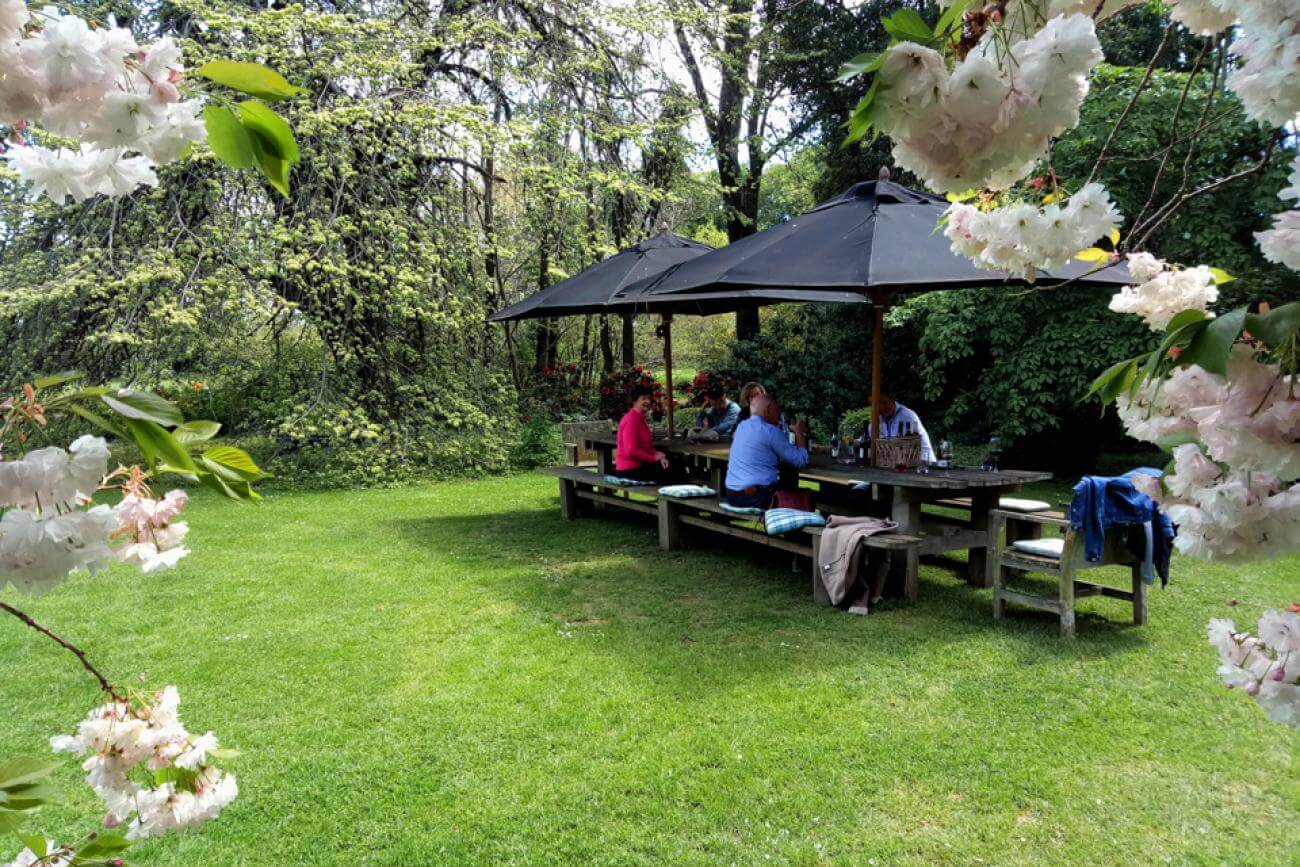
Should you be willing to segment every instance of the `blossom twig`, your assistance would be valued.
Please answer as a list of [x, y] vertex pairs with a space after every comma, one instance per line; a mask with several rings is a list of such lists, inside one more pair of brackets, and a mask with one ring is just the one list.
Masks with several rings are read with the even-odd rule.
[[0, 608], [23, 622], [33, 629], [47, 636], [79, 658], [84, 668], [97, 679], [103, 691], [117, 702], [127, 703], [127, 699], [120, 694], [103, 674], [88, 659], [85, 652], [38, 622], [28, 614], [1, 601]]

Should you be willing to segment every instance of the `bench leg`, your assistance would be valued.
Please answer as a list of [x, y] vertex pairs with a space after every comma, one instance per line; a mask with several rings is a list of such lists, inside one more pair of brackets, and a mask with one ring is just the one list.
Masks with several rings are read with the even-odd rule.
[[579, 518], [579, 499], [577, 495], [576, 483], [566, 478], [559, 478], [559, 490], [561, 514], [564, 519], [571, 520]]
[[661, 497], [657, 502], [658, 515], [659, 545], [661, 549], [670, 551], [680, 547], [680, 538], [681, 526], [678, 516], [676, 505], [665, 497]]
[[1075, 635], [1075, 612], [1074, 579], [1073, 569], [1063, 564], [1060, 574], [1060, 636], [1065, 639], [1073, 639]]
[[1133, 621], [1135, 625], [1146, 625], [1148, 617], [1147, 596], [1147, 586], [1141, 575], [1141, 567], [1134, 565], [1132, 571]]
[[919, 598], [919, 548], [914, 546], [907, 549], [904, 555], [904, 594], [909, 602], [917, 602]]
[[[991, 581], [988, 572], [989, 553], [993, 543], [991, 538], [986, 538], [986, 546], [968, 550], [968, 569], [967, 580], [972, 586], [984, 588], [991, 586]], [[972, 503], [970, 524], [972, 529], [985, 531], [991, 537], [992, 511], [997, 505], [997, 496], [987, 492], [977, 491], [971, 495]]]

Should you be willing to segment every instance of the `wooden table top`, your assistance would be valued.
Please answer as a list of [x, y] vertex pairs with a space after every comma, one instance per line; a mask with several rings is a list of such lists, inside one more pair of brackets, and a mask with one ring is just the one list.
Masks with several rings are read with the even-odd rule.
[[[840, 485], [871, 484], [931, 490], [1009, 487], [1034, 482], [1050, 480], [1053, 476], [1048, 472], [1017, 470], [986, 470], [975, 468], [930, 469], [928, 473], [912, 471], [902, 472], [885, 468], [839, 463], [825, 453], [813, 453], [808, 465], [800, 471], [800, 478]], [[688, 455], [724, 461], [728, 459], [730, 444], [726, 442], [692, 443], [683, 438], [655, 439], [654, 446], [668, 454]], [[615, 446], [616, 436], [612, 433], [585, 436], [588, 443], [604, 446]]]

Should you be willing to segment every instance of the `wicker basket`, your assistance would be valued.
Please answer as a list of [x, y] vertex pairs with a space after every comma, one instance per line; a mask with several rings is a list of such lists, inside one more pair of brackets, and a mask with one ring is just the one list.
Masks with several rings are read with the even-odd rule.
[[874, 438], [872, 453], [874, 466], [890, 469], [906, 468], [911, 469], [920, 466], [921, 450], [921, 439], [919, 435], [909, 435], [905, 436]]

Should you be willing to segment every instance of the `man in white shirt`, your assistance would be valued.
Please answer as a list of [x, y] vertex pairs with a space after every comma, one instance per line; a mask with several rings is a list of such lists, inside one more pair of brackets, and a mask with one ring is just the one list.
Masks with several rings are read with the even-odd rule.
[[934, 458], [928, 433], [917, 415], [914, 411], [899, 403], [889, 393], [881, 393], [880, 437], [898, 436], [908, 433], [920, 435], [921, 441], [921, 460], [928, 463], [933, 462]]

